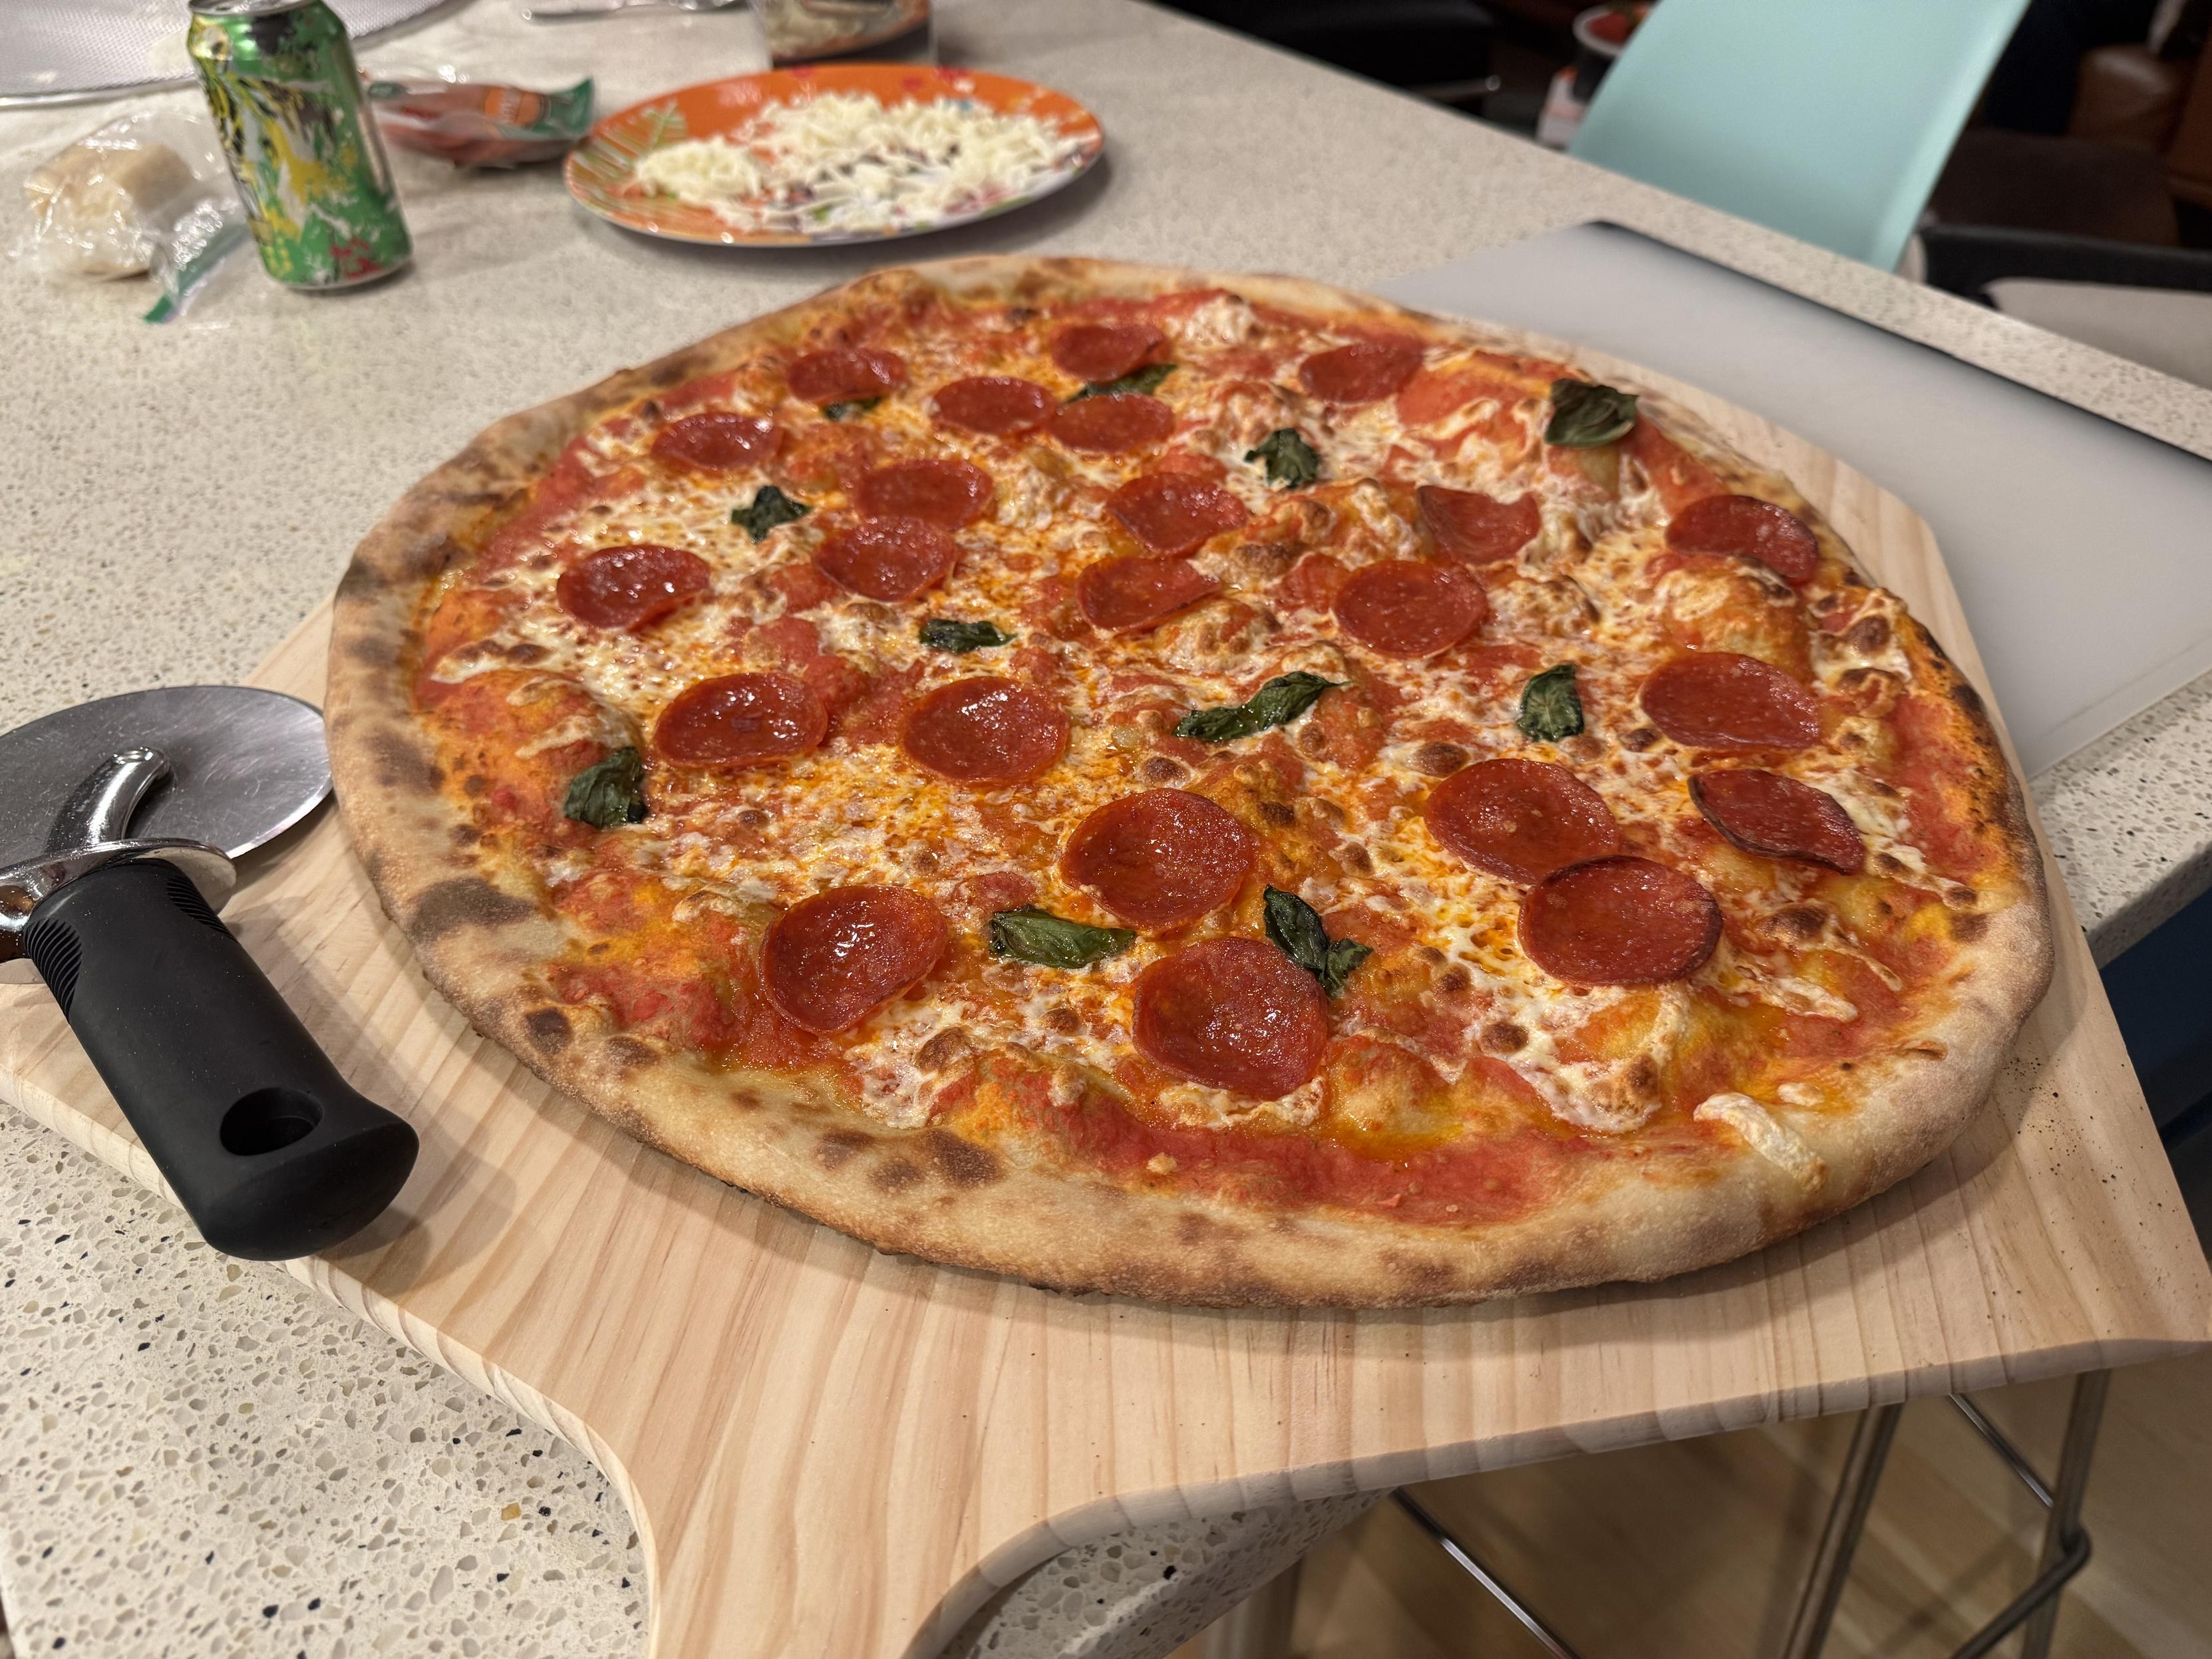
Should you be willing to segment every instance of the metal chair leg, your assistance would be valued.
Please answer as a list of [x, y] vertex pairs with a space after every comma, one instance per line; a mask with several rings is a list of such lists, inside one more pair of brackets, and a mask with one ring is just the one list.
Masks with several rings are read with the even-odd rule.
[[1846, 1455], [1844, 1468], [1783, 1651], [1785, 1659], [1817, 1659], [1826, 1639], [1901, 1416], [1902, 1404], [1875, 1407], [1862, 1415]]
[[[2083, 1541], [2079, 1519], [2112, 1374], [2107, 1371], [2084, 1372], [2076, 1381], [2038, 1569], [2039, 1576], [2054, 1569]], [[2047, 1659], [2059, 1606], [2060, 1595], [2055, 1591], [2027, 1620], [2021, 1659]]]
[[[1952, 1659], [1983, 1659], [2023, 1624], [2027, 1628], [2021, 1659], [2047, 1659], [2061, 1592], [2090, 1557], [2090, 1540], [2079, 1519], [2111, 1375], [2100, 1370], [2077, 1378], [2057, 1479], [2047, 1485], [2014, 1446], [1969, 1398], [1954, 1395], [1951, 1402], [1997, 1453], [2029, 1492], [2050, 1510], [2038, 1571], [2027, 1588], [1952, 1656]], [[1874, 1407], [1861, 1416], [1783, 1650], [1783, 1659], [1817, 1659], [1824, 1646], [1904, 1410], [1899, 1404]], [[1399, 1506], [1558, 1659], [1576, 1659], [1571, 1649], [1517, 1597], [1411, 1493], [1401, 1489], [1394, 1495]]]

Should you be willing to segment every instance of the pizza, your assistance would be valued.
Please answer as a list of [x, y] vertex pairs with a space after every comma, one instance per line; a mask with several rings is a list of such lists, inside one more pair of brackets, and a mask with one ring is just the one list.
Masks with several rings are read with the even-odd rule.
[[327, 720], [341, 805], [367, 873], [438, 990], [546, 1079], [670, 1155], [882, 1248], [1060, 1287], [1208, 1304], [1411, 1305], [1666, 1275], [1736, 1256], [1861, 1201], [1925, 1164], [1967, 1121], [2051, 972], [2050, 928], [2038, 849], [1992, 726], [1960, 672], [1789, 482], [1745, 460], [1684, 409], [1490, 331], [1307, 283], [1066, 259], [988, 258], [878, 272], [495, 426], [408, 495], [360, 547], [337, 599]]

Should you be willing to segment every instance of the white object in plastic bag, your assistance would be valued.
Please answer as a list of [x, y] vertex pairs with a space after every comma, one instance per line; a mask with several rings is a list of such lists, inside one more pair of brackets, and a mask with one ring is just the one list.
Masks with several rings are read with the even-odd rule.
[[232, 195], [211, 125], [205, 119], [167, 112], [143, 112], [108, 123], [33, 171], [24, 186], [33, 218], [32, 252], [52, 270], [106, 279], [147, 271], [173, 225], [211, 197]]

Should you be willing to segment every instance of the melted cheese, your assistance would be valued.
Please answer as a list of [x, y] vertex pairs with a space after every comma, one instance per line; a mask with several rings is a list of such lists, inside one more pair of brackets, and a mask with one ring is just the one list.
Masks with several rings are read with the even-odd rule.
[[[915, 886], [943, 904], [983, 875], [1022, 874], [1052, 913], [1102, 924], [1113, 919], [1056, 872], [1056, 851], [1085, 813], [1122, 794], [1189, 779], [1187, 768], [1139, 771], [1156, 753], [1159, 714], [1133, 715], [1133, 701], [1177, 709], [1237, 702], [1261, 679], [1302, 668], [1339, 681], [1373, 674], [1395, 691], [1391, 738], [1364, 768], [1316, 750], [1311, 717], [1282, 733], [1304, 758], [1298, 805], [1343, 826], [1341, 845], [1303, 895], [1321, 908], [1414, 920], [1441, 972], [1463, 975], [1467, 1004], [1425, 1039], [1421, 1057], [1448, 1085], [1466, 1074], [1485, 1022], [1511, 1022], [1527, 1038], [1507, 1061], [1561, 1121], [1595, 1133], [1631, 1133], [1657, 1108], [1650, 1079], [1686, 1038], [1693, 992], [1761, 1004], [1793, 1017], [1850, 1023], [1859, 1009], [1798, 970], [1790, 946], [1760, 933], [1761, 918], [1804, 900], [1822, 872], [1770, 861], [1748, 894], [1706, 872], [1715, 842], [1687, 798], [1693, 756], [1644, 731], [1636, 693], [1660, 659], [1667, 607], [1716, 604], [1686, 576], [1648, 574], [1664, 550], [1664, 509], [1631, 465], [1619, 500], [1581, 501], [1540, 465], [1541, 398], [1468, 404], [1425, 434], [1437, 461], [1412, 450], [1391, 403], [1320, 406], [1295, 390], [1297, 359], [1347, 338], [1325, 324], [1303, 331], [1222, 295], [1169, 319], [1176, 368], [1159, 390], [1184, 425], [1177, 447], [1215, 459], [1254, 522], [1194, 556], [1224, 594], [1147, 634], [1060, 643], [1043, 624], [1040, 590], [1128, 545], [1103, 510], [1103, 496], [1146, 463], [938, 428], [928, 416], [928, 389], [969, 373], [1025, 374], [1065, 396], [1073, 386], [1044, 355], [1044, 329], [1006, 323], [890, 341], [908, 361], [909, 388], [868, 413], [864, 429], [881, 456], [967, 456], [998, 483], [989, 515], [957, 535], [962, 559], [942, 590], [903, 605], [838, 595], [801, 612], [822, 650], [920, 692], [980, 673], [1047, 679], [1072, 723], [1066, 758], [1036, 782], [1007, 789], [957, 787], [920, 773], [892, 748], [836, 741], [784, 765], [728, 773], [695, 795], [656, 774], [652, 819], [607, 831], [690, 906], [753, 921], [828, 887], [872, 881]], [[772, 466], [702, 477], [650, 463], [651, 415], [606, 424], [586, 447], [594, 473], [637, 468], [635, 489], [547, 524], [536, 548], [481, 580], [517, 603], [495, 633], [444, 658], [434, 677], [451, 684], [527, 659], [540, 673], [582, 684], [599, 708], [532, 741], [526, 754], [591, 736], [635, 742], [683, 688], [709, 675], [784, 666], [773, 634], [792, 614], [775, 573], [799, 569], [847, 510], [841, 490], [814, 491], [809, 514], [753, 543], [730, 515], [779, 473]], [[1452, 730], [1471, 759], [1509, 752], [1562, 762], [1601, 790], [1636, 850], [1708, 875], [1742, 931], [1686, 984], [1664, 988], [1658, 1013], [1626, 1052], [1583, 1053], [1582, 1033], [1643, 1006], [1639, 989], [1567, 990], [1533, 967], [1514, 936], [1521, 891], [1446, 854], [1420, 823], [1425, 731]], [[1241, 558], [1285, 510], [1307, 515], [1306, 542], [1346, 565], [1421, 556], [1425, 542], [1401, 507], [1414, 482], [1541, 497], [1544, 530], [1516, 559], [1482, 569], [1494, 612], [1485, 641], [1532, 646], [1539, 665], [1574, 662], [1591, 729], [1565, 746], [1528, 742], [1515, 726], [1522, 673], [1471, 675], [1454, 655], [1420, 663], [1374, 659], [1341, 638], [1327, 613], [1291, 605]], [[878, 1010], [838, 1041], [863, 1111], [902, 1127], [924, 1121], [954, 1073], [925, 1076], [921, 1050], [957, 1029], [972, 1052], [1025, 1051], [1069, 1098], [1111, 1082], [1128, 1053], [1133, 980], [1172, 945], [1147, 938], [1127, 954], [1074, 974], [977, 957]], [[639, 635], [586, 628], [559, 609], [553, 585], [579, 549], [649, 541], [695, 552], [714, 573], [706, 595]], [[1899, 792], [1877, 788], [1841, 748], [1793, 756], [1789, 770], [1841, 799], [1869, 842], [1910, 872], [1924, 868]], [[1188, 1085], [1161, 1091], [1150, 1109], [1176, 1124], [1313, 1123], [1328, 1107], [1322, 1078], [1279, 1102], [1257, 1102]], [[1889, 643], [1810, 630], [1815, 680], [1830, 691], [1854, 670], [1908, 676], [1893, 598], [1870, 594], [1858, 613], [1886, 621]], [[1802, 1179], [1817, 1178], [1818, 1160], [1747, 1096], [1721, 1094], [1698, 1108]], [[1324, 485], [1297, 501], [1243, 457], [1279, 425], [1297, 425], [1322, 456]], [[927, 614], [995, 620], [1019, 636], [1016, 647], [948, 656], [921, 647], [915, 624]], [[780, 395], [735, 393], [733, 406], [809, 431], [822, 417]], [[1403, 1041], [1352, 995], [1336, 1006], [1337, 1035]], [[1899, 984], [1830, 915], [1816, 943]], [[1472, 354], [1435, 351], [1429, 367], [1448, 374]], [[546, 866], [549, 883], [575, 879], [571, 854]], [[1242, 930], [1226, 912], [1191, 931]], [[1225, 381], [1206, 373], [1217, 356], [1240, 366]], [[1251, 759], [1255, 743], [1209, 758]], [[1252, 366], [1272, 352], [1272, 380]]]
[[1826, 1164], [1797, 1133], [1775, 1117], [1770, 1109], [1746, 1095], [1724, 1092], [1710, 1097], [1693, 1109], [1697, 1120], [1723, 1123], [1742, 1137], [1753, 1151], [1785, 1172], [1806, 1191], [1815, 1191], [1826, 1182]]

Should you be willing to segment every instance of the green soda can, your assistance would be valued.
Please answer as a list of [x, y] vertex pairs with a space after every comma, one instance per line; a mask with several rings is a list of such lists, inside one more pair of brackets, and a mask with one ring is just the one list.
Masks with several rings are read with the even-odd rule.
[[369, 114], [344, 26], [323, 0], [191, 0], [188, 46], [206, 94], [264, 268], [274, 280], [298, 289], [319, 290], [349, 287], [385, 276], [405, 266], [413, 252], [377, 128]]

